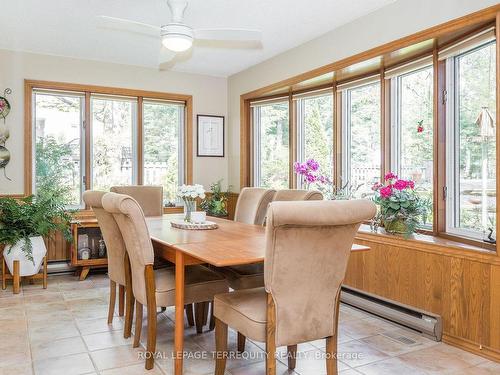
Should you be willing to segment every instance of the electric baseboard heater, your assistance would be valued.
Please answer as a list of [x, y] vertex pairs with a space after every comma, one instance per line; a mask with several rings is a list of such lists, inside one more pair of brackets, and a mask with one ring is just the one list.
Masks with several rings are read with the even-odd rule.
[[441, 341], [442, 335], [442, 321], [441, 316], [431, 313], [369, 293], [347, 286], [342, 286], [341, 302], [386, 319], [407, 327], [419, 332], [425, 336], [436, 341]]

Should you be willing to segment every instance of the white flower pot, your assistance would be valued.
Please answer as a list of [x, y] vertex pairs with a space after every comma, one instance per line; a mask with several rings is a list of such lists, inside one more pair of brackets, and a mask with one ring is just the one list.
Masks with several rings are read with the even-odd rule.
[[20, 260], [20, 276], [30, 276], [38, 273], [42, 264], [43, 259], [47, 252], [45, 244], [41, 236], [34, 237], [29, 237], [32, 244], [33, 260], [34, 262], [26, 258], [25, 252], [22, 249], [24, 243], [24, 239], [12, 246], [7, 245], [4, 250], [3, 255], [10, 273], [13, 274], [14, 268], [13, 266], [14, 260]]

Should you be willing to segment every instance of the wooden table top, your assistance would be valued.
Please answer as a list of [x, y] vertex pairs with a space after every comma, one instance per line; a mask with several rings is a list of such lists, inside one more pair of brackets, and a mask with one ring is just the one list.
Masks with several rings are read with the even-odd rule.
[[[212, 230], [185, 230], [171, 227], [170, 221], [182, 219], [183, 214], [170, 214], [160, 217], [150, 217], [146, 219], [151, 238], [157, 243], [183, 252], [188, 255], [218, 267], [264, 262], [265, 244], [265, 227], [258, 225], [251, 225], [218, 218], [210, 217], [209, 220], [217, 223], [219, 228]], [[367, 251], [370, 247], [354, 244], [351, 251]]]

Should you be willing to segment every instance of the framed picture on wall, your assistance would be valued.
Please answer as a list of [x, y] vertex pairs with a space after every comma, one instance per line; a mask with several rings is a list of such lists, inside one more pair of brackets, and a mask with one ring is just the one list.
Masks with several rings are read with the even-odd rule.
[[224, 157], [224, 116], [202, 115], [197, 115], [197, 157]]

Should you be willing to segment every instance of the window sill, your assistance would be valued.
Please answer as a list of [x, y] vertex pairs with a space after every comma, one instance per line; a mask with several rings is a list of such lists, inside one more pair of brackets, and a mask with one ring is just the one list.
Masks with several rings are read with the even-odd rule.
[[500, 265], [500, 258], [495, 250], [488, 250], [481, 247], [472, 245], [441, 237], [427, 234], [416, 233], [408, 238], [400, 235], [395, 235], [389, 234], [382, 229], [378, 229], [377, 232], [372, 232], [369, 225], [363, 224], [360, 228], [356, 237], [357, 240], [380, 243], [390, 246], [395, 246], [429, 253], [433, 253], [442, 255], [474, 260], [485, 263], [492, 264], [496, 264]]

